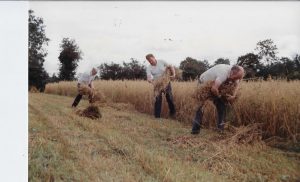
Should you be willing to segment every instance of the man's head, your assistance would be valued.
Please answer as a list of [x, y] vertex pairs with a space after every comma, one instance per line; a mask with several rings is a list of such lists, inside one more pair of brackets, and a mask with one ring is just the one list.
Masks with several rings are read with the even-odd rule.
[[157, 62], [153, 54], [147, 54], [146, 57], [147, 61], [153, 66], [154, 66], [158, 63]]
[[92, 71], [91, 72], [93, 76], [97, 74], [97, 69], [96, 68], [92, 68]]
[[231, 69], [230, 74], [228, 79], [233, 81], [242, 79], [244, 76], [244, 71], [243, 67], [236, 65], [234, 65]]

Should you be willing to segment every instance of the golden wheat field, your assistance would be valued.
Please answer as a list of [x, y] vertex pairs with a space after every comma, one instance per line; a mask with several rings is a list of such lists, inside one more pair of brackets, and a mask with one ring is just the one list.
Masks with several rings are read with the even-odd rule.
[[[132, 104], [108, 102], [100, 104], [100, 109], [102, 117], [98, 119], [92, 119], [80, 116], [76, 114], [77, 109], [83, 109], [89, 105], [87, 100], [83, 100], [76, 109], [70, 108], [73, 98], [59, 95], [36, 93], [29, 93], [29, 181], [40, 181], [51, 182], [58, 181], [133, 182], [138, 181], [157, 182], [218, 181], [296, 181], [300, 179], [300, 158], [299, 153], [273, 148], [258, 140], [253, 143], [246, 143], [250, 136], [248, 132], [253, 132], [252, 127], [242, 127], [238, 129], [230, 128], [222, 134], [209, 129], [203, 129], [198, 136], [189, 135], [190, 125], [170, 119], [156, 119], [150, 115], [137, 111]], [[146, 91], [149, 86], [144, 83], [145, 88], [141, 89], [137, 83], [143, 84], [143, 82], [128, 82], [127, 88], [134, 85], [149, 101], [138, 107], [144, 106], [145, 111], [149, 110], [150, 99]], [[121, 99], [119, 92], [109, 92], [110, 86], [106, 93], [117, 94], [109, 96], [114, 99]], [[127, 95], [128, 99], [132, 97], [132, 102], [144, 97], [139, 95]], [[116, 89], [126, 87], [119, 82], [113, 82]], [[97, 82], [99, 87], [112, 82]], [[73, 90], [73, 82], [68, 87]], [[174, 87], [179, 90], [180, 84]], [[69, 84], [64, 82], [64, 86]]]
[[[240, 92], [241, 95], [238, 101], [228, 108], [226, 115], [226, 122], [234, 126], [241, 126], [256, 123], [260, 123], [263, 134], [263, 138], [269, 138], [274, 136], [291, 140], [295, 142], [300, 140], [300, 81], [267, 81], [247, 82], [243, 81], [241, 85]], [[129, 103], [133, 105], [138, 112], [152, 114], [154, 101], [153, 86], [145, 81], [109, 81], [99, 80], [94, 82], [95, 88], [104, 94], [108, 102]], [[174, 100], [177, 112], [176, 119], [182, 123], [191, 124], [194, 116], [195, 108], [195, 102], [192, 96], [196, 87], [196, 82], [172, 82]], [[75, 96], [77, 92], [76, 82], [60, 82], [46, 85], [45, 93], [69, 96]], [[215, 127], [214, 107], [208, 102], [206, 105], [206, 111], [204, 117], [204, 125], [208, 127]], [[168, 113], [167, 103], [163, 100], [163, 116], [167, 117]]]

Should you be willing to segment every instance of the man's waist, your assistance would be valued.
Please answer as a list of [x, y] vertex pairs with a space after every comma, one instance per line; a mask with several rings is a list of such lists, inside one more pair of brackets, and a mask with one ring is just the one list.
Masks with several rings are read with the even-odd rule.
[[90, 87], [91, 85], [92, 84], [80, 83], [78, 81], [77, 85], [78, 87], [81, 86], [85, 85]]

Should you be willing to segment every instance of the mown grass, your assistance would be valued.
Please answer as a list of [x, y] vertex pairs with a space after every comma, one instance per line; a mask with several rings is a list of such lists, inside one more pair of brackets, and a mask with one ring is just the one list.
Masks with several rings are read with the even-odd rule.
[[[29, 181], [268, 181], [295, 180], [299, 179], [300, 157], [298, 153], [284, 152], [267, 146], [260, 142], [250, 145], [226, 144], [229, 134], [219, 134], [213, 131], [204, 129], [197, 137], [189, 135], [190, 127], [176, 121], [167, 119], [156, 120], [151, 116], [136, 111], [130, 104], [112, 103], [102, 104], [101, 108], [102, 118], [97, 120], [93, 120], [76, 115], [74, 110], [70, 106], [74, 98], [45, 94], [29, 94]], [[83, 108], [87, 106], [87, 101], [83, 101], [78, 107]]]
[[[233, 105], [229, 107], [226, 118], [226, 122], [236, 126], [241, 126], [256, 123], [262, 123], [263, 136], [265, 139], [275, 136], [285, 138], [295, 142], [299, 141], [300, 137], [300, 81], [259, 81], [257, 82], [242, 82], [240, 91], [241, 95], [238, 101]], [[126, 103], [132, 104], [136, 110], [153, 115], [153, 86], [145, 81], [106, 81], [102, 80], [94, 82], [96, 89], [103, 92], [109, 102]], [[191, 125], [194, 115], [196, 105], [192, 96], [196, 87], [196, 82], [172, 82], [175, 105], [177, 110], [177, 120]], [[76, 82], [60, 82], [46, 85], [45, 93], [57, 94], [67, 96], [75, 96], [77, 92]], [[215, 127], [215, 111], [211, 104], [207, 104], [206, 111], [204, 118], [204, 126]], [[167, 118], [168, 112], [166, 101], [164, 102], [163, 109], [163, 116]]]

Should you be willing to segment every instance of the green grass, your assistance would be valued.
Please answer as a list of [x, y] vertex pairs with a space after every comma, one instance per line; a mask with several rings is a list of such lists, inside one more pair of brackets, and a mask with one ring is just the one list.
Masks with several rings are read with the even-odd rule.
[[[225, 144], [226, 135], [221, 135], [214, 131], [203, 129], [198, 137], [189, 135], [191, 126], [185, 125], [174, 120], [162, 119], [156, 120], [152, 116], [136, 112], [131, 105], [117, 103], [102, 104], [101, 109], [102, 119], [94, 120], [77, 116], [70, 106], [73, 100], [69, 97], [43, 94], [29, 94], [29, 181], [153, 181], [280, 181], [286, 179], [290, 181], [300, 179], [300, 157], [299, 153], [284, 152], [267, 146], [262, 143], [257, 143], [250, 145]], [[85, 100], [80, 103], [79, 108], [85, 108], [88, 104]]]

